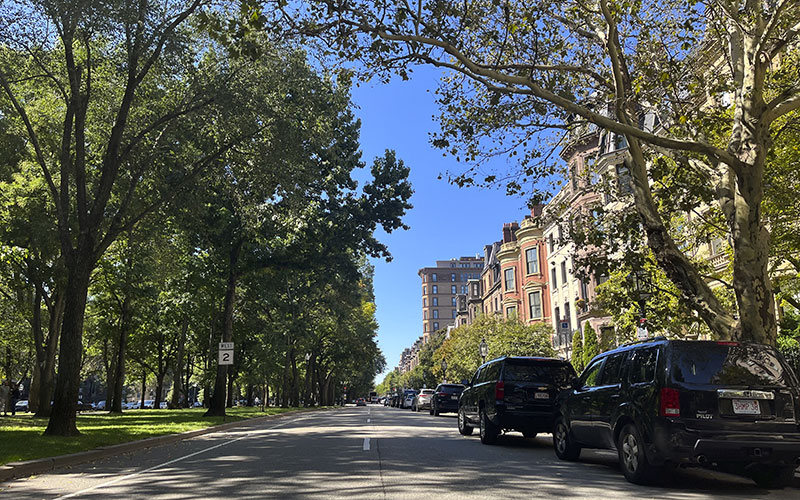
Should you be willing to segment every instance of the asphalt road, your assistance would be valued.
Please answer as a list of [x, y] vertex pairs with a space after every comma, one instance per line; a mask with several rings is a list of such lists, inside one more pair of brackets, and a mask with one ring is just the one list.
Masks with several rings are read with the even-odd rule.
[[553, 454], [550, 434], [527, 440], [515, 432], [502, 437], [498, 446], [482, 446], [477, 436], [463, 437], [457, 432], [455, 415], [434, 416], [376, 405], [286, 416], [109, 459], [0, 484], [0, 500], [71, 498], [98, 499], [118, 498], [177, 499], [197, 498], [214, 499], [232, 498], [395, 499], [404, 500], [544, 498], [595, 499], [647, 498], [674, 500], [714, 498], [761, 499], [800, 499], [800, 480], [788, 489], [768, 491], [757, 488], [749, 479], [702, 470], [678, 470], [667, 473], [659, 486], [641, 487], [627, 483], [618, 471], [615, 453], [585, 451], [578, 463], [559, 462]]

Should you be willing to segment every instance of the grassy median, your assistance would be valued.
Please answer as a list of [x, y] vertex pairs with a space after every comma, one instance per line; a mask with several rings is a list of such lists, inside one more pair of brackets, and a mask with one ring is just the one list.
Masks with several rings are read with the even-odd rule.
[[[0, 417], [0, 465], [12, 462], [69, 454], [115, 444], [209, 427], [223, 423], [223, 417], [203, 417], [205, 408], [175, 410], [134, 410], [126, 411], [121, 415], [110, 415], [106, 412], [83, 413], [78, 416], [77, 425], [82, 435], [74, 437], [54, 437], [41, 435], [47, 426], [47, 419], [35, 419], [29, 414], [18, 414], [14, 417]], [[263, 411], [257, 407], [238, 407], [227, 410], [226, 422], [238, 421], [257, 417], [301, 410], [301, 408], [280, 408], [270, 407]]]

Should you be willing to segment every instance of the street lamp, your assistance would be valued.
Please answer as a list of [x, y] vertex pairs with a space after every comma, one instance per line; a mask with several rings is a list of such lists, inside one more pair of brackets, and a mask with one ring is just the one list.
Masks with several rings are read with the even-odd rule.
[[488, 346], [485, 339], [484, 337], [479, 345], [479, 352], [482, 358], [483, 362], [484, 363], [485, 363], [486, 357], [488, 354]]
[[443, 382], [447, 382], [446, 378], [446, 374], [447, 364], [446, 360], [443, 358], [441, 364], [441, 366], [443, 374]]
[[639, 332], [638, 337], [643, 338], [647, 338], [646, 319], [646, 300], [652, 295], [649, 288], [647, 271], [640, 269], [633, 272], [629, 273], [628, 278], [632, 283], [636, 296], [640, 311], [639, 326]]

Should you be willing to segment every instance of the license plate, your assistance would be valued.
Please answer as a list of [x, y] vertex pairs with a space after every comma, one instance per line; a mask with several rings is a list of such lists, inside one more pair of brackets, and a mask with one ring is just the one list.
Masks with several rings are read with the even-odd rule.
[[738, 399], [732, 399], [733, 412], [736, 414], [742, 414], [757, 415], [761, 413], [758, 400]]
[[451, 399], [453, 400], [457, 400], [460, 398], [457, 396], [451, 396]]
[[543, 392], [536, 392], [534, 396], [535, 399], [549, 399], [550, 397], [549, 393]]

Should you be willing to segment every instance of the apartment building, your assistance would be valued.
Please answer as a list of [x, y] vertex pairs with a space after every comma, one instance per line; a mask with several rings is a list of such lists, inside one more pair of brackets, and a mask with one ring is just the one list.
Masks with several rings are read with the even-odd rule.
[[461, 257], [456, 259], [437, 261], [435, 266], [422, 268], [417, 272], [421, 280], [422, 302], [422, 333], [423, 345], [427, 343], [432, 333], [439, 330], [455, 324], [457, 312], [457, 295], [466, 293], [469, 280], [478, 279], [484, 266], [484, 259], [480, 257]]

